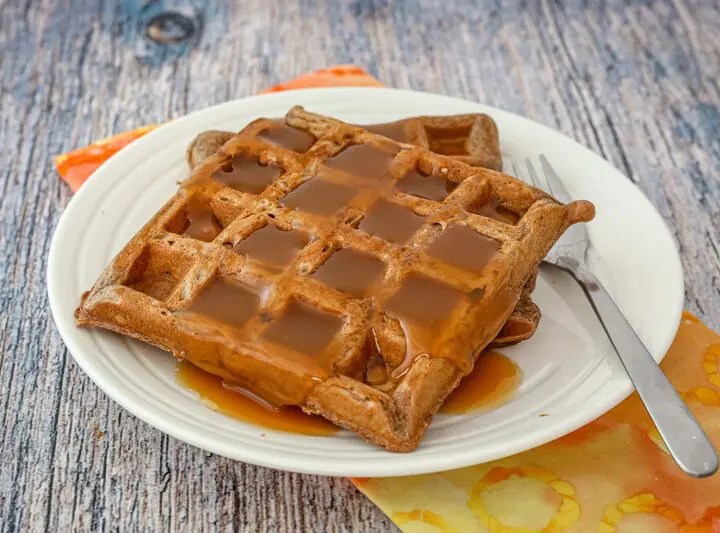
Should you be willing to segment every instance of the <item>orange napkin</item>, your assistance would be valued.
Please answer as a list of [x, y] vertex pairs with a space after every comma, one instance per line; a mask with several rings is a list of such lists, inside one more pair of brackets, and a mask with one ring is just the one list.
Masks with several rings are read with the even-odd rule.
[[[354, 479], [354, 483], [405, 532], [578, 533], [592, 532], [607, 533], [720, 533], [720, 475], [698, 480], [686, 476], [675, 466], [637, 395], [633, 393], [628, 399], [590, 424], [553, 442], [511, 457], [481, 465], [435, 474], [394, 478]], [[686, 311], [675, 340], [661, 366], [717, 448], [720, 444], [720, 337]]]
[[[88, 146], [55, 157], [54, 162], [59, 173], [71, 188], [75, 192], [101, 164], [127, 145], [158, 126], [152, 125], [141, 127], [135, 130], [118, 134], [112, 137], [98, 141]], [[286, 83], [277, 85], [260, 92], [265, 93], [296, 89], [324, 87], [351, 86], [383, 87], [383, 84], [378, 81], [361, 68], [351, 65], [338, 65], [308, 73]]]
[[[569, 533], [574, 532], [625, 533], [720, 533], [720, 475], [699, 481], [685, 476], [672, 462], [637, 395], [633, 395], [614, 409], [590, 424], [556, 441], [512, 457], [486, 464], [436, 474], [395, 478], [353, 479], [353, 483], [388, 515], [403, 531], [414, 532]], [[720, 442], [720, 337], [686, 312], [674, 343], [661, 366], [717, 446]], [[155, 127], [147, 126], [131, 132], [126, 132], [55, 158], [58, 172], [75, 191], [106, 159]], [[325, 86], [383, 86], [359, 67], [344, 65], [317, 71], [262, 92]]]

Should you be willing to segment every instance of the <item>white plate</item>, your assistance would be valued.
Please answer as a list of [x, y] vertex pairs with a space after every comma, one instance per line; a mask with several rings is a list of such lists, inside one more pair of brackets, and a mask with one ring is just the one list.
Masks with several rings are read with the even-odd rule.
[[658, 362], [669, 347], [679, 325], [684, 295], [680, 261], [670, 233], [647, 199], [625, 177], [602, 158], [559, 133], [524, 118], [472, 102], [431, 94], [399, 90], [347, 88], [294, 91], [251, 97], [215, 106], [178, 119], [139, 139], [105, 163], [72, 199], [56, 230], [51, 247], [48, 269], [48, 289], [52, 311], [61, 335], [81, 368], [113, 399], [141, 419], [176, 438], [221, 455], [264, 466], [314, 474], [362, 476], [390, 476], [426, 473], [471, 465], [518, 453], [566, 434], [606, 412], [630, 393], [632, 386], [577, 286], [563, 274], [542, 272], [534, 297], [544, 314], [534, 338], [505, 351], [522, 369], [524, 378], [513, 401], [482, 415], [436, 416], [418, 450], [408, 454], [391, 454], [368, 444], [346, 431], [331, 437], [311, 437], [271, 431], [214, 412], [175, 381], [175, 362], [169, 354], [100, 329], [76, 329], [72, 315], [82, 292], [88, 289], [111, 258], [176, 190], [176, 181], [186, 177], [185, 150], [193, 136], [206, 129], [237, 130], [259, 116], [282, 116], [293, 104], [302, 104], [310, 110], [356, 123], [386, 122], [413, 115], [481, 112], [490, 114], [498, 123], [505, 158], [517, 158], [546, 153], [574, 197], [592, 200], [597, 208], [597, 218], [588, 226], [594, 246], [590, 263]]

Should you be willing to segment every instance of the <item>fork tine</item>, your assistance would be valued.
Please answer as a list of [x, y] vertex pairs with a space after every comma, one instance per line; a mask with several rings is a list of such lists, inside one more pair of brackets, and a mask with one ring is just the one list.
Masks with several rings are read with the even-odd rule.
[[528, 157], [525, 161], [528, 172], [533, 185], [538, 189], [545, 190], [545, 188], [542, 183], [531, 161]]
[[515, 161], [513, 161], [512, 164], [512, 168], [514, 177], [522, 181], [526, 181], [521, 174], [519, 169]]
[[572, 200], [568, 192], [563, 183], [545, 155], [541, 154], [539, 158], [544, 171], [549, 188], [550, 193], [558, 200], [563, 203], [568, 203]]

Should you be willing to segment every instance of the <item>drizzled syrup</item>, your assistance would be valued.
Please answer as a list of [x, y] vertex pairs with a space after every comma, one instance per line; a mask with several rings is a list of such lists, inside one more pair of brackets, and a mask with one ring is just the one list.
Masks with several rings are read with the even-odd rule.
[[487, 410], [500, 406], [510, 400], [517, 389], [522, 379], [522, 372], [514, 362], [499, 352], [489, 351], [480, 354], [471, 373], [463, 378], [458, 387], [450, 394], [441, 408], [441, 412], [451, 414], [462, 414]]
[[251, 394], [225, 385], [221, 378], [205, 371], [186, 361], [178, 362], [177, 371], [177, 379], [184, 386], [198, 393], [203, 400], [211, 405], [215, 410], [232, 417], [268, 429], [314, 436], [330, 436], [340, 429], [321, 417], [304, 413], [299, 407], [292, 406], [274, 407]]

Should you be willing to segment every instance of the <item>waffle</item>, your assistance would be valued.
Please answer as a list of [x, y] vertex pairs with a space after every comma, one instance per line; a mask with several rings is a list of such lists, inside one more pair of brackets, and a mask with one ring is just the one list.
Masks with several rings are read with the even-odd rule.
[[[483, 114], [467, 114], [448, 116], [419, 116], [393, 122], [359, 126], [371, 132], [382, 135], [398, 142], [414, 144], [467, 163], [471, 165], [498, 170], [503, 169], [497, 128], [492, 118]], [[531, 298], [537, 275], [536, 271], [530, 277], [515, 309], [506, 322], [497, 337], [490, 343], [489, 348], [498, 348], [518, 343], [529, 338], [535, 333], [541, 317], [541, 311]], [[231, 132], [213, 130], [200, 133], [192, 142], [187, 150], [187, 159], [189, 166], [193, 169], [213, 154], [235, 134]]]
[[497, 126], [492, 118], [483, 114], [465, 114], [448, 116], [417, 116], [389, 123], [361, 126], [369, 131], [385, 136], [399, 142], [417, 145], [439, 154], [446, 155], [470, 165], [501, 171], [502, 163]]
[[[360, 128], [295, 107], [288, 112], [284, 122], [261, 119], [252, 123], [201, 164], [179, 191], [138, 233], [111, 262], [75, 311], [78, 326], [99, 326], [146, 341], [276, 405], [297, 405], [392, 451], [410, 451], [417, 447], [434, 413], [463, 377], [472, 370], [475, 357], [496, 335], [517, 304], [523, 287], [551, 246], [568, 226], [594, 217], [593, 205], [582, 200], [563, 206], [543, 192], [502, 173], [476, 168], [411, 144], [401, 144]], [[486, 216], [494, 209], [514, 212], [521, 218], [514, 226]], [[443, 199], [429, 200], [412, 193], [431, 190]]]

